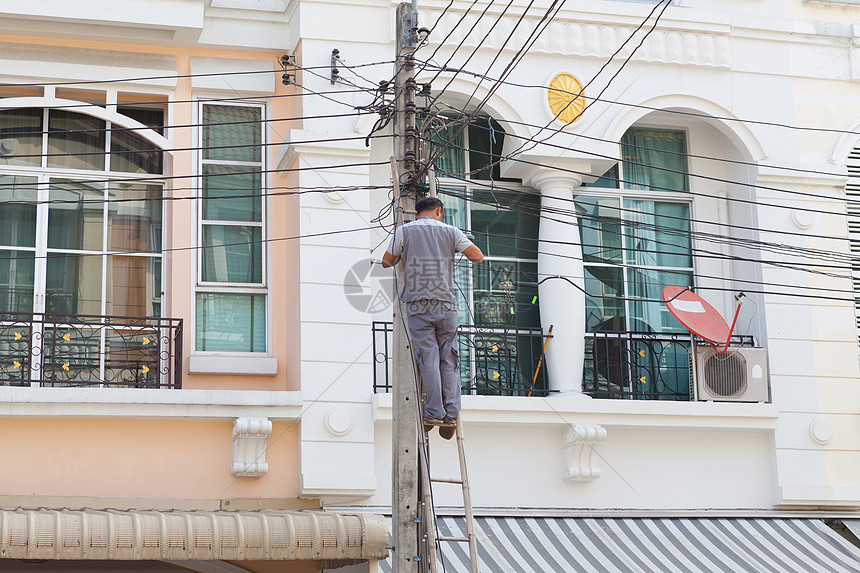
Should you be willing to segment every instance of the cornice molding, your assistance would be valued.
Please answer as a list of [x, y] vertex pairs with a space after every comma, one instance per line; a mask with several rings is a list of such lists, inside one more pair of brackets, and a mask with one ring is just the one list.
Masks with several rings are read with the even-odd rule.
[[[731, 44], [728, 30], [721, 26], [726, 31], [689, 31], [684, 27], [661, 27], [649, 35], [634, 57], [633, 61], [688, 65], [727, 69], [731, 67]], [[524, 43], [540, 23], [540, 19], [525, 17], [518, 26], [519, 16], [502, 17], [494, 28], [495, 18], [486, 18], [478, 22], [475, 17], [449, 12], [442, 17], [442, 12], [431, 11], [421, 14], [421, 22], [440, 22], [429, 42], [433, 48], [439, 45], [434, 39], [447, 38], [446, 45], [459, 45], [461, 41], [466, 48], [479, 46], [490, 51], [513, 51]], [[597, 22], [567, 21], [560, 19], [548, 26], [528, 52], [532, 53], [602, 58], [611, 57], [634, 32], [636, 27]], [[614, 57], [620, 60], [627, 58], [638, 41], [632, 41]], [[512, 32], [514, 41], [504, 42]], [[638, 31], [637, 37], [644, 35], [644, 31]], [[458, 25], [463, 20], [466, 25]]]

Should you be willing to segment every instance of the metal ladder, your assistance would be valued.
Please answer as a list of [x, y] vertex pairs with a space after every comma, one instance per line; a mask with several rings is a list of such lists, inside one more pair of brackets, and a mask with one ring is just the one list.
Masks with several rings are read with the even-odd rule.
[[[461, 419], [457, 417], [455, 431], [459, 460], [460, 478], [431, 478], [428, 460], [424, 458], [426, 449], [421, 448], [422, 465], [423, 497], [425, 513], [424, 521], [427, 538], [429, 569], [431, 573], [438, 573], [438, 561], [436, 547], [436, 542], [451, 542], [468, 543], [472, 573], [479, 573], [477, 548], [471, 499], [466, 463], [463, 433]], [[431, 495], [431, 483], [448, 483], [461, 485], [464, 507], [467, 537], [436, 537], [435, 519]], [[425, 433], [425, 444], [429, 444], [428, 433]]]

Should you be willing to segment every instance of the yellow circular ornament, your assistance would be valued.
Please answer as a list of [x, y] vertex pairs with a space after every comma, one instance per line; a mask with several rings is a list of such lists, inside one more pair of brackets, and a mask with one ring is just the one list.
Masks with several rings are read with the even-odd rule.
[[547, 98], [549, 107], [555, 117], [560, 121], [566, 124], [576, 121], [581, 115], [585, 107], [585, 99], [582, 86], [578, 80], [570, 74], [562, 73], [553, 78], [548, 87]]

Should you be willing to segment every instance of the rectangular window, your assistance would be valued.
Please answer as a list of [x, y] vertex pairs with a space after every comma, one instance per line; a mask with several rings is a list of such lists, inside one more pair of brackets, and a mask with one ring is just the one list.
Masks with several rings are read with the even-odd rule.
[[674, 319], [660, 300], [663, 288], [670, 285], [694, 286], [693, 251], [691, 237], [691, 198], [686, 193], [688, 186], [685, 136], [684, 132], [650, 129], [630, 129], [621, 140], [622, 162], [587, 187], [587, 193], [576, 197], [585, 274], [587, 331], [585, 388], [598, 397], [626, 397], [668, 399], [688, 399], [688, 382], [684, 344], [676, 339], [687, 331]]
[[201, 179], [199, 241], [200, 246], [196, 322], [196, 350], [203, 352], [266, 352], [267, 314], [266, 261], [263, 186], [264, 157], [263, 124], [264, 109], [258, 105], [227, 105], [204, 103], [201, 107], [202, 126]]

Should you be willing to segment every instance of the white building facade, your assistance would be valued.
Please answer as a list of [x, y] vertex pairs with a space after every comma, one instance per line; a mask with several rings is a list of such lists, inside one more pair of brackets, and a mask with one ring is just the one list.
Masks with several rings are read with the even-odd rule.
[[[486, 256], [484, 263], [457, 263], [464, 428], [473, 507], [479, 516], [482, 571], [760, 571], [857, 571], [860, 522], [860, 369], [857, 331], [860, 278], [860, 2], [853, 0], [600, 0], [491, 3], [420, 0], [417, 24], [430, 32], [415, 56], [423, 168], [431, 164], [447, 221], [467, 231]], [[271, 571], [275, 559], [288, 571], [389, 571], [384, 522], [392, 501], [391, 322], [397, 304], [391, 273], [378, 265], [393, 226], [391, 108], [397, 0], [157, 0], [68, 2], [0, 2], [0, 399], [0, 424], [7, 439], [0, 502], [0, 561], [22, 569], [121, 571], [117, 527], [143, 548], [122, 546], [122, 560], [146, 561], [139, 570]], [[730, 322], [744, 292], [729, 358], [715, 358], [715, 383], [742, 382], [704, 401], [704, 387], [690, 386], [690, 335], [659, 300], [665, 286], [691, 287]], [[20, 332], [46, 332], [51, 304], [66, 304], [53, 336], [62, 351], [80, 354], [65, 363], [54, 346], [50, 379], [42, 368], [44, 343]], [[460, 528], [463, 500], [457, 486], [439, 485], [433, 492], [440, 527]], [[429, 441], [434, 475], [457, 475], [457, 446], [433, 433]], [[181, 336], [149, 346], [162, 318]], [[62, 527], [95, 537], [106, 531], [103, 545], [78, 544]], [[467, 570], [462, 550], [443, 550], [454, 571]], [[54, 568], [53, 560], [100, 562]], [[87, 331], [90, 345], [63, 338]], [[276, 546], [282, 532], [300, 533]]]
[[[463, 413], [473, 504], [482, 515], [684, 515], [855, 516], [860, 504], [860, 396], [855, 310], [846, 195], [851, 154], [860, 140], [855, 43], [860, 9], [851, 2], [672, 2], [651, 30], [661, 6], [651, 2], [593, 1], [554, 9], [547, 3], [470, 7], [467, 2], [420, 2], [418, 24], [432, 31], [416, 55], [419, 90], [428, 83], [434, 120], [424, 125], [428, 157], [446, 141], [449, 149], [436, 155], [435, 174], [448, 221], [471, 233], [488, 258], [482, 264], [458, 267], [464, 390]], [[375, 265], [388, 243], [388, 232], [377, 228], [342, 239], [315, 238], [302, 245], [302, 385], [321, 415], [303, 417], [301, 451], [306, 491], [331, 504], [386, 509], [391, 501], [391, 395], [387, 390], [385, 323], [391, 323], [391, 277]], [[737, 320], [734, 343], [765, 348], [767, 360], [748, 383], [769, 397], [698, 399], [689, 392], [688, 333], [658, 300], [664, 285], [690, 286], [731, 323], [740, 291], [746, 295]], [[311, 18], [328, 3], [302, 2], [300, 64], [325, 76], [302, 75], [304, 85], [318, 91], [342, 90], [335, 98], [354, 107], [369, 104], [373, 96], [354, 93], [355, 85], [369, 86], [362, 68], [343, 68], [333, 89], [326, 67], [334, 47], [345, 64], [392, 60], [395, 2], [337, 6], [338, 20], [351, 23], [333, 35], [331, 21]], [[323, 167], [368, 160], [367, 172], [347, 174], [353, 184], [382, 185], [384, 189], [300, 200], [305, 233], [366, 226], [381, 213], [391, 226], [390, 126], [364, 142], [296, 152], [319, 170], [301, 175], [308, 184], [330, 174]], [[571, 124], [555, 118], [545, 86], [575, 86], [584, 84], [584, 109]], [[376, 116], [315, 121], [313, 131], [337, 140], [370, 133]], [[433, 434], [430, 442], [433, 473], [456, 474], [456, 447]], [[462, 503], [458, 488], [435, 488], [436, 510], [456, 514]], [[305, 117], [344, 107], [320, 99], [304, 98]], [[344, 283], [367, 299], [332, 297]], [[549, 326], [554, 327], [538, 375], [537, 364]]]

